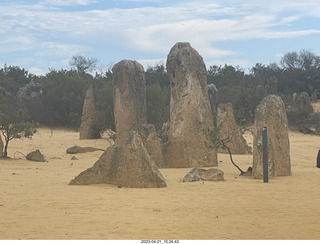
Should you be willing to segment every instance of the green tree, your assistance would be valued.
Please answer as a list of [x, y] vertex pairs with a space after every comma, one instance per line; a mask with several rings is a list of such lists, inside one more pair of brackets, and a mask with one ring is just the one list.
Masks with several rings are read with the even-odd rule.
[[169, 121], [170, 105], [169, 107], [170, 99], [170, 94], [169, 87], [163, 87], [162, 89], [159, 83], [153, 83], [155, 84], [148, 85], [146, 88], [146, 92], [147, 112], [147, 118], [148, 124], [154, 124], [157, 130], [161, 130], [163, 123], [167, 122]]
[[146, 92], [147, 114], [147, 120], [149, 124], [154, 124], [157, 130], [161, 130], [163, 123], [164, 123], [169, 121], [170, 107], [170, 84], [168, 76], [165, 67], [161, 64], [153, 67], [149, 67], [145, 72], [146, 82]]
[[5, 157], [9, 156], [7, 152], [9, 143], [12, 139], [24, 137], [30, 137], [35, 134], [37, 130], [38, 124], [32, 121], [26, 121], [28, 114], [25, 109], [18, 109], [15, 105], [13, 101], [10, 97], [2, 97], [0, 107], [0, 129], [4, 137], [5, 143], [3, 155]]
[[80, 125], [83, 102], [84, 102], [85, 94], [90, 82], [86, 79], [71, 71], [63, 70], [58, 71], [54, 70], [47, 74], [41, 81], [43, 86], [43, 91], [42, 100], [50, 114], [47, 119], [46, 124], [51, 125], [70, 126], [77, 129]]
[[75, 67], [77, 71], [80, 76], [85, 76], [89, 71], [89, 73], [94, 71], [97, 67], [98, 59], [92, 57], [88, 58], [81, 55], [76, 55], [78, 56], [73, 56], [69, 62], [69, 64], [73, 67]]
[[107, 129], [115, 130], [114, 112], [113, 105], [114, 104], [113, 97], [113, 90], [112, 73], [110, 69], [108, 71], [103, 74], [97, 75], [99, 74], [96, 75], [93, 81], [94, 93], [95, 95], [96, 109], [98, 113], [98, 120], [99, 128], [100, 132], [101, 132]]
[[5, 65], [4, 68], [0, 68], [0, 87], [4, 88], [4, 89], [12, 95], [14, 95], [18, 92], [19, 88], [20, 88], [24, 86], [30, 82], [33, 76], [26, 70], [21, 68], [17, 66], [9, 66]]

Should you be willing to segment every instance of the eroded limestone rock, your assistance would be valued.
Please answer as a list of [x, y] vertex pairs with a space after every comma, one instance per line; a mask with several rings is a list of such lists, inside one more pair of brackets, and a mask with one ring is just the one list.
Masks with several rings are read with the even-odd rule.
[[222, 170], [215, 168], [207, 169], [195, 168], [186, 174], [187, 175], [183, 178], [183, 182], [203, 181], [223, 181], [224, 179], [224, 173]]
[[46, 162], [45, 157], [40, 151], [39, 149], [35, 149], [37, 150], [33, 151], [26, 155], [26, 159], [32, 161], [42, 162]]
[[121, 187], [144, 188], [149, 188], [166, 187], [166, 183], [162, 175], [148, 153], [138, 132], [130, 132], [126, 141], [120, 146], [110, 146], [101, 156], [94, 166], [81, 173], [68, 184], [71, 185], [76, 185], [99, 184], [103, 183], [116, 185]]
[[205, 65], [202, 58], [196, 50], [191, 47], [189, 43], [177, 43], [170, 51], [167, 58], [167, 72], [169, 76], [171, 87], [170, 110], [170, 127], [169, 131], [168, 142], [165, 147], [165, 159], [167, 167], [177, 168], [186, 167], [194, 167], [213, 166], [217, 165], [217, 153], [215, 149], [209, 149], [205, 144], [205, 139], [204, 130], [213, 127], [213, 119], [208, 95], [207, 82], [207, 73]]
[[[251, 149], [248, 145], [241, 132], [236, 122], [234, 117], [233, 108], [231, 103], [224, 104], [219, 104], [217, 112], [217, 125], [219, 129], [220, 135], [220, 139], [224, 140], [225, 145], [229, 148], [232, 154], [250, 154], [252, 153]], [[226, 149], [219, 148], [219, 152], [223, 153], [227, 153]]]
[[254, 178], [263, 178], [263, 156], [262, 133], [262, 127], [267, 126], [268, 146], [268, 173], [269, 177], [278, 176], [287, 176], [291, 175], [290, 150], [290, 146], [288, 132], [288, 122], [285, 109], [282, 99], [276, 95], [269, 95], [263, 99], [257, 107], [255, 112], [255, 116], [253, 148], [253, 167], [252, 174]]
[[130, 131], [142, 131], [142, 125], [147, 124], [146, 96], [146, 84], [143, 66], [136, 61], [127, 60], [123, 60], [112, 67], [114, 87], [114, 113], [116, 130], [117, 136], [116, 143], [120, 145], [125, 141]]
[[95, 102], [93, 88], [91, 84], [90, 86], [87, 90], [86, 95], [83, 106], [80, 128], [79, 133], [80, 131], [80, 139], [96, 139], [100, 138], [100, 133], [98, 123], [98, 118], [97, 113], [95, 107]]

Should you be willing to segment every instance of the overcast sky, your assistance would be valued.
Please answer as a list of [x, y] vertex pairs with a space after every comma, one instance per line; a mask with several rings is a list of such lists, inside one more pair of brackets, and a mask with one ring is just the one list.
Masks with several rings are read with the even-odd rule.
[[1, 0], [0, 5], [0, 67], [6, 65], [15, 65], [28, 70], [34, 74], [45, 74], [50, 68], [59, 69], [63, 68], [70, 69], [69, 61], [73, 55], [80, 55], [97, 58], [100, 65], [108, 67], [124, 59], [136, 60], [146, 67], [162, 62], [164, 64], [171, 47], [177, 42], [190, 42], [191, 46], [197, 50], [204, 59], [206, 66], [225, 64], [238, 65], [244, 69], [248, 69], [258, 63], [268, 64], [272, 62], [278, 62], [284, 53], [292, 51], [309, 50], [320, 56], [320, 0], [270, 0], [266, 1], [250, 0], [210, 0], [206, 1], [146, 0], [32, 0], [28, 1], [10, 0]]

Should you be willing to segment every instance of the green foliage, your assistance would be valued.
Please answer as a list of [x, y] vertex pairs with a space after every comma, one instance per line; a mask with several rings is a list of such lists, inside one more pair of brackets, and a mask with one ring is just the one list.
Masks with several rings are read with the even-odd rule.
[[73, 56], [69, 62], [70, 65], [76, 68], [78, 75], [84, 77], [89, 75], [88, 72], [93, 72], [97, 67], [98, 60], [96, 58], [90, 57], [92, 58], [87, 58], [81, 55], [76, 55], [78, 56]]
[[9, 66], [5, 65], [4, 68], [0, 68], [0, 87], [2, 87], [5, 91], [10, 93], [10, 94], [14, 95], [18, 92], [19, 88], [20, 88], [30, 82], [33, 76], [29, 74], [27, 70], [19, 68], [20, 67], [14, 66]]
[[154, 67], [149, 67], [145, 73], [146, 81], [146, 91], [147, 113], [147, 120], [149, 124], [154, 124], [157, 130], [161, 130], [163, 123], [164, 123], [169, 121], [170, 111], [170, 83], [164, 65], [157, 65]]
[[42, 83], [44, 92], [42, 96], [42, 100], [46, 107], [50, 112], [50, 116], [46, 118], [45, 123], [49, 125], [59, 125], [70, 126], [76, 128], [80, 126], [81, 118], [82, 108], [86, 90], [88, 89], [89, 81], [81, 77], [74, 73], [63, 70], [57, 71], [53, 70], [44, 77], [43, 76]]
[[309, 51], [301, 50], [299, 53], [295, 51], [284, 54], [279, 64], [282, 66], [282, 71], [278, 78], [278, 92], [285, 94], [300, 93], [304, 91], [310, 94], [316, 90], [320, 90], [320, 56], [317, 55]]
[[165, 85], [162, 89], [159, 83], [154, 83], [152, 84], [147, 86], [146, 89], [147, 112], [147, 116], [148, 124], [154, 124], [157, 130], [161, 130], [163, 123], [168, 122], [169, 120], [170, 106], [169, 108], [170, 100], [170, 94], [169, 87]]
[[159, 84], [161, 88], [165, 87], [169, 87], [170, 83], [166, 70], [163, 64], [162, 64], [152, 67], [148, 67], [148, 68], [145, 73], [146, 82], [147, 86], [153, 84]]
[[1, 103], [0, 108], [0, 130], [1, 130], [5, 140], [5, 146], [3, 154], [4, 157], [7, 157], [7, 151], [10, 140], [17, 138], [26, 137], [30, 137], [37, 132], [36, 128], [40, 125], [32, 121], [26, 121], [28, 114], [26, 110], [17, 108], [9, 97], [6, 97], [7, 103]]
[[96, 106], [96, 109], [98, 113], [98, 123], [99, 129], [101, 132], [107, 129], [115, 130], [114, 112], [113, 105], [114, 104], [113, 99], [113, 86], [111, 73], [110, 69], [104, 76], [100, 76], [95, 78], [94, 81], [94, 90]]
[[[113, 97], [113, 86], [111, 69], [104, 73], [92, 75], [97, 69], [97, 59], [80, 56], [71, 57], [70, 64], [73, 68], [69, 70], [52, 70], [46, 75], [37, 77], [30, 74], [24, 69], [14, 66], [4, 66], [0, 71], [0, 93], [15, 95], [21, 87], [33, 80], [41, 84], [43, 92], [41, 99], [43, 103], [41, 109], [33, 106], [30, 111], [40, 111], [36, 120], [42, 124], [52, 126], [66, 126], [78, 128], [80, 124], [83, 103], [88, 85], [93, 83], [97, 111], [99, 115], [99, 131], [109, 128], [114, 130]], [[254, 119], [255, 108], [264, 97], [269, 94], [276, 94], [282, 96], [287, 107], [292, 104], [291, 98], [293, 92], [300, 93], [304, 91], [312, 95], [313, 102], [320, 97], [320, 56], [308, 51], [302, 50], [298, 52], [290, 52], [283, 55], [279, 65], [273, 63], [266, 65], [258, 63], [246, 73], [240, 67], [228, 65], [220, 66], [214, 65], [209, 68], [207, 74], [208, 84], [213, 83], [218, 88], [217, 103], [223, 103], [232, 102], [237, 123], [242, 126], [252, 123]], [[159, 131], [164, 122], [168, 122], [170, 114], [170, 84], [164, 64], [160, 64], [147, 68], [145, 75], [146, 79], [147, 123], [153, 123]], [[289, 118], [300, 116], [294, 113], [289, 114]]]

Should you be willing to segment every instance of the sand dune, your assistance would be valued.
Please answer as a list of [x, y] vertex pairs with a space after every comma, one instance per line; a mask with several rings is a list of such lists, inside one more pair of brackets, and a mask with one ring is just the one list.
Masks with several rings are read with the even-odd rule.
[[[315, 167], [317, 153], [320, 147], [320, 137], [290, 132], [292, 176], [272, 178], [268, 184], [248, 177], [239, 177], [237, 169], [230, 163], [228, 155], [219, 154], [219, 168], [225, 172], [225, 182], [203, 182], [183, 183], [182, 178], [191, 169], [161, 169], [169, 187], [158, 189], [138, 189], [120, 188], [110, 185], [68, 186], [68, 182], [82, 171], [92, 166], [101, 154], [99, 151], [75, 155], [80, 159], [72, 162], [71, 155], [65, 153], [66, 148], [76, 145], [105, 148], [110, 144], [105, 140], [79, 140], [79, 134], [73, 131], [61, 130], [54, 130], [52, 136], [50, 129], [40, 128], [32, 140], [27, 139], [13, 140], [9, 146], [9, 155], [12, 159], [0, 159], [0, 239], [320, 239], [319, 223], [320, 219], [320, 170]], [[38, 147], [49, 162], [41, 163], [26, 161], [18, 151], [25, 154]], [[234, 160], [245, 171], [252, 163], [252, 155], [234, 155]], [[252, 143], [252, 136], [246, 133], [247, 142]]]

